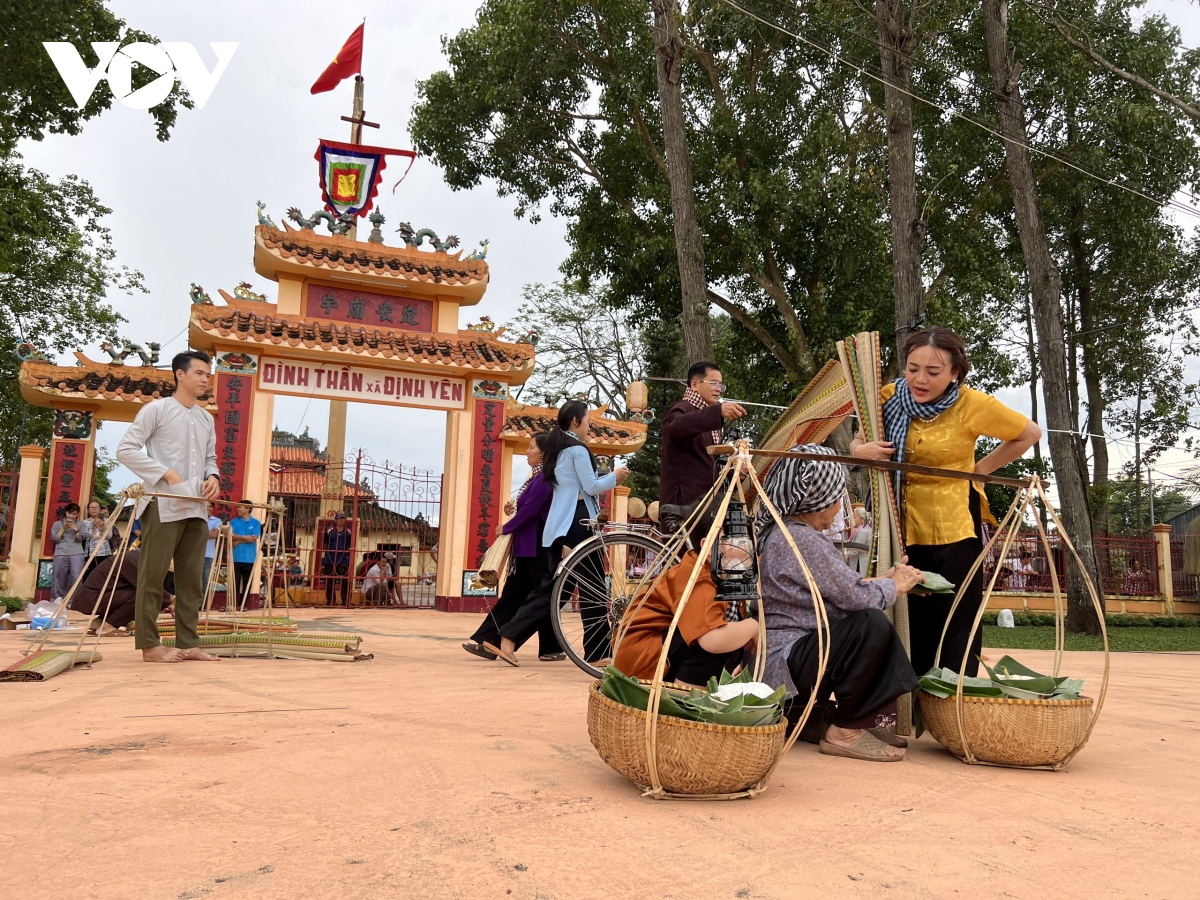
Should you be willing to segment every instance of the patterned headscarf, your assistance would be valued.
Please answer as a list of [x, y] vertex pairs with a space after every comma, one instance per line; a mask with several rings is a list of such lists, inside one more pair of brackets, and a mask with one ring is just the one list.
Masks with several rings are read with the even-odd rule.
[[[689, 386], [684, 392], [683, 399], [697, 409], [706, 409], [710, 405], [704, 399], [696, 390]], [[711, 432], [713, 444], [721, 444], [722, 430], [716, 429]]]
[[[840, 500], [845, 492], [845, 471], [840, 463], [792, 458], [781, 458], [772, 468], [763, 482], [763, 490], [782, 517], [824, 510]], [[756, 534], [759, 547], [775, 523], [764, 503], [760, 504], [756, 519]], [[806, 444], [794, 446], [791, 450], [807, 453], [837, 456], [836, 451], [819, 445]]]

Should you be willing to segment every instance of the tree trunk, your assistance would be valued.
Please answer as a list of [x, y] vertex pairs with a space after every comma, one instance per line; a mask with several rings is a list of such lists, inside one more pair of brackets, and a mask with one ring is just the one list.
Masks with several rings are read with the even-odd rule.
[[1077, 285], [1077, 302], [1082, 342], [1082, 368], [1087, 400], [1086, 428], [1091, 446], [1093, 467], [1092, 486], [1094, 525], [1101, 530], [1106, 530], [1108, 521], [1109, 457], [1104, 432], [1106, 402], [1103, 395], [1100, 365], [1095, 344], [1095, 322], [1091, 283], [1091, 265], [1087, 255], [1079, 225], [1082, 210], [1073, 211], [1075, 220], [1070, 233], [1072, 261]]
[[1143, 389], [1144, 379], [1139, 378], [1138, 393], [1135, 409], [1134, 428], [1135, 458], [1135, 520], [1132, 532], [1140, 537], [1143, 533], [1142, 453], [1141, 446], [1141, 415], [1143, 403]]
[[[1038, 387], [1040, 378], [1037, 355], [1037, 346], [1034, 332], [1032, 311], [1030, 299], [1027, 294], [1025, 302], [1025, 313], [1027, 336], [1027, 351], [1030, 368], [1030, 379], [1031, 419], [1034, 423], [1039, 423]], [[1043, 468], [1043, 459], [1040, 441], [1035, 443], [1033, 449], [1034, 458], [1040, 474]], [[1047, 529], [1048, 517], [1044, 504], [1038, 504], [1039, 516], [1043, 530]]]
[[924, 291], [921, 274], [921, 260], [926, 228], [917, 211], [915, 153], [912, 97], [907, 92], [911, 90], [912, 58], [916, 45], [907, 3], [903, 0], [876, 0], [875, 14], [883, 76], [889, 157], [888, 180], [891, 229], [897, 358], [908, 335], [921, 323], [924, 304]]
[[[1101, 589], [1096, 562], [1091, 518], [1087, 500], [1087, 477], [1077, 425], [1071, 418], [1061, 302], [1061, 279], [1051, 254], [1042, 216], [1018, 81], [1020, 66], [1015, 66], [1007, 37], [1007, 0], [983, 0], [983, 27], [1001, 129], [1004, 139], [1008, 173], [1020, 239], [1028, 272], [1036, 323], [1051, 456], [1065, 527], [1098, 593]], [[1069, 564], [1067, 631], [1099, 634], [1099, 623], [1073, 558]]]
[[696, 216], [692, 174], [687, 147], [681, 87], [684, 46], [679, 34], [680, 11], [676, 0], [651, 0], [658, 84], [681, 290], [683, 336], [689, 364], [714, 358], [708, 304], [703, 241]]

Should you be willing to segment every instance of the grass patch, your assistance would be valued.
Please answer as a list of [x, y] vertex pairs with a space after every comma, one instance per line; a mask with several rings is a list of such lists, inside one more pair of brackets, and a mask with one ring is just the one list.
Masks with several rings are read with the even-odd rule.
[[[1108, 630], [1111, 651], [1200, 651], [1200, 628], [1168, 628], [1152, 627], [1119, 627]], [[1007, 628], [984, 625], [984, 647], [1003, 649], [1054, 649], [1054, 628], [1050, 626], [1022, 626]], [[1066, 634], [1065, 645], [1066, 650], [1103, 650], [1100, 638], [1086, 635]]]

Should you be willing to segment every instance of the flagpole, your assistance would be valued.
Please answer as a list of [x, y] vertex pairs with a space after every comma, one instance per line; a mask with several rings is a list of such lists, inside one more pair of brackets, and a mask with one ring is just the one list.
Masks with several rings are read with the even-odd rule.
[[[331, 399], [329, 403], [329, 415], [327, 431], [326, 455], [333, 464], [328, 468], [325, 489], [327, 496], [336, 498], [330, 506], [329, 513], [342, 510], [342, 497], [344, 493], [343, 477], [346, 441], [348, 401]], [[354, 82], [353, 105], [350, 121], [350, 144], [361, 145], [364, 116], [364, 80], [362, 74], [356, 74]], [[353, 240], [358, 241], [358, 216], [347, 235]]]
[[362, 75], [355, 75], [351, 131], [350, 143], [357, 145], [362, 145], [362, 123], [364, 116], [364, 80]]

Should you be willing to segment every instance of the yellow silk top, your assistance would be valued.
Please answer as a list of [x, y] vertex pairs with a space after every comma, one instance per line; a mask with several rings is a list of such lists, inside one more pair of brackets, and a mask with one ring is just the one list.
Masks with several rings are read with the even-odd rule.
[[[913, 419], [907, 437], [904, 462], [972, 473], [976, 470], [975, 450], [978, 437], [986, 436], [1005, 441], [1019, 438], [1029, 419], [989, 395], [963, 386], [956, 402], [950, 409], [930, 420]], [[903, 482], [906, 544], [943, 545], [973, 537], [975, 531], [969, 508], [969, 491], [974, 487], [980, 494], [981, 512], [984, 520], [996, 525], [981, 487], [968, 482], [906, 473]], [[895, 394], [895, 384], [888, 384], [881, 389], [881, 398], [884, 402]]]

